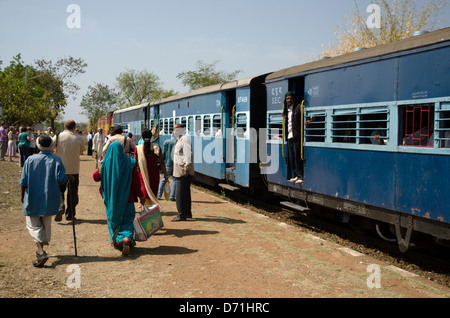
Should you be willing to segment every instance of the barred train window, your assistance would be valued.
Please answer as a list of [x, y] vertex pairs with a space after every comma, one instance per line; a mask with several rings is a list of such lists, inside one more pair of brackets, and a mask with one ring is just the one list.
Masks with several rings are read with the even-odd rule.
[[188, 119], [188, 128], [187, 130], [190, 136], [194, 135], [195, 132], [194, 127], [194, 118], [193, 116], [189, 116]]
[[268, 134], [267, 139], [270, 141], [274, 140], [279, 141], [281, 141], [283, 136], [282, 131], [282, 114], [281, 112], [279, 113], [270, 113], [268, 119], [268, 128], [267, 132]]
[[247, 115], [245, 114], [238, 114], [237, 117], [236, 123], [237, 125], [236, 134], [238, 138], [244, 138], [246, 137], [247, 125]]
[[325, 142], [326, 134], [326, 113], [308, 113], [306, 118], [305, 129], [305, 138], [306, 142]]
[[332, 115], [333, 120], [332, 125], [332, 142], [343, 143], [356, 143], [356, 131], [357, 125], [356, 110], [345, 113], [337, 112]]
[[220, 128], [221, 130], [221, 116], [219, 115], [214, 115], [213, 118], [213, 125], [212, 123], [213, 129], [212, 127], [213, 131], [213, 135], [215, 135]]
[[211, 120], [209, 115], [205, 116], [204, 115], [203, 124], [203, 133], [206, 137], [206, 135], [210, 135], [211, 129]]
[[430, 104], [424, 104], [422, 105], [410, 105], [399, 108], [400, 114], [400, 118], [399, 133], [401, 140], [399, 141], [401, 146], [428, 147], [434, 147], [434, 107]]
[[439, 147], [442, 148], [450, 148], [450, 103], [444, 103], [440, 105], [440, 109], [436, 112], [438, 128], [436, 129], [437, 133], [437, 138], [439, 141]]
[[[389, 137], [388, 130], [389, 113], [387, 107], [376, 107], [372, 108], [362, 108], [351, 110], [335, 110], [335, 112], [332, 116], [332, 142], [341, 143], [370, 144], [379, 145], [386, 145]], [[317, 129], [315, 133], [319, 136], [314, 136], [315, 140], [313, 141], [321, 141], [317, 139], [320, 137], [323, 141], [325, 138], [324, 134], [325, 126], [325, 116], [322, 116], [323, 120], [322, 127]]]

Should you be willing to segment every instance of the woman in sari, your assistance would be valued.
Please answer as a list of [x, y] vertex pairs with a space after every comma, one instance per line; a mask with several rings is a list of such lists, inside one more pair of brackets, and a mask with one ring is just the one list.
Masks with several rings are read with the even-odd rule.
[[137, 169], [136, 160], [125, 156], [122, 145], [118, 142], [112, 142], [109, 147], [102, 163], [101, 168], [94, 173], [94, 181], [101, 181], [101, 193], [104, 200], [111, 243], [114, 248], [121, 250], [123, 255], [129, 255], [131, 247], [135, 246], [133, 222], [135, 218], [135, 209], [134, 202], [137, 202], [138, 196], [142, 205], [145, 200], [140, 185]]
[[134, 154], [139, 166], [139, 174], [142, 191], [146, 200], [146, 205], [153, 205], [158, 203], [156, 198], [159, 186], [159, 180], [160, 176], [158, 163], [167, 181], [167, 174], [161, 150], [158, 144], [151, 142], [152, 134], [151, 130], [144, 130], [142, 133], [143, 144], [136, 146]]

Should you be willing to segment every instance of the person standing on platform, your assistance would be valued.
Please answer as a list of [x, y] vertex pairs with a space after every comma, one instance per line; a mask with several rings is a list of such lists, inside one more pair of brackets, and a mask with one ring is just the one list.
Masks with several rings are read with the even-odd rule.
[[52, 155], [52, 138], [46, 135], [42, 135], [37, 139], [37, 144], [40, 150], [39, 154], [30, 157], [25, 163], [22, 172], [20, 183], [22, 189], [21, 200], [23, 204], [23, 212], [26, 219], [26, 225], [30, 235], [36, 243], [37, 247], [36, 258], [32, 263], [34, 267], [42, 267], [48, 259], [48, 256], [43, 249], [44, 246], [49, 244], [51, 237], [51, 222], [52, 216], [58, 214], [60, 194], [60, 186], [66, 183], [68, 178], [65, 173], [65, 169], [61, 160], [58, 156]]
[[191, 142], [189, 137], [185, 135], [184, 128], [179, 124], [174, 125], [174, 135], [177, 141], [174, 150], [174, 169], [173, 174], [176, 179], [176, 202], [178, 214], [172, 221], [184, 221], [188, 218], [192, 218], [191, 203], [191, 191], [190, 187], [194, 173], [193, 160], [193, 154]]
[[172, 133], [172, 138], [165, 141], [163, 145], [163, 157], [167, 172], [167, 178], [165, 177], [160, 181], [157, 197], [161, 200], [166, 182], [169, 182], [168, 177], [172, 176], [172, 186], [169, 198], [170, 201], [175, 201], [176, 183], [176, 177], [173, 176], [173, 152], [176, 141]]
[[92, 131], [89, 131], [86, 138], [87, 138], [88, 143], [87, 154], [89, 156], [93, 155], [92, 154], [92, 150], [93, 138]]
[[134, 229], [133, 222], [136, 214], [134, 202], [139, 201], [143, 205], [146, 203], [142, 191], [137, 170], [137, 164], [135, 159], [125, 156], [122, 145], [118, 142], [112, 142], [109, 146], [101, 166], [93, 175], [94, 181], [101, 182], [100, 191], [104, 201], [105, 206], [111, 245], [115, 248], [122, 251], [122, 255], [127, 256], [131, 253], [131, 248], [136, 244], [134, 237]]
[[[76, 215], [76, 206], [78, 202], [79, 173], [80, 167], [80, 156], [85, 150], [83, 137], [76, 133], [76, 123], [72, 120], [67, 120], [65, 123], [65, 130], [53, 138], [55, 149], [55, 155], [60, 157], [66, 170], [66, 174], [74, 178], [70, 178], [69, 182], [61, 187], [61, 195], [60, 208], [56, 217], [55, 216], [55, 221], [61, 221], [63, 213], [65, 213], [66, 220], [72, 220]], [[65, 209], [64, 198], [64, 194], [68, 187], [67, 196], [67, 209]]]
[[103, 148], [106, 142], [106, 138], [104, 134], [103, 135], [103, 130], [102, 128], [98, 128], [98, 132], [94, 135], [93, 140], [92, 148], [95, 160], [96, 160], [96, 164], [95, 168], [97, 169], [100, 161], [102, 157]]
[[2, 122], [0, 126], [0, 161], [4, 161], [4, 158], [7, 150], [8, 144], [8, 137], [6, 129], [6, 123]]

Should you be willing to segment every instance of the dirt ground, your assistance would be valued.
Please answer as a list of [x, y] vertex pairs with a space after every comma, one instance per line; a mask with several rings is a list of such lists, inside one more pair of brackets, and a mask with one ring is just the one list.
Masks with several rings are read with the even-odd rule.
[[294, 227], [228, 202], [219, 197], [194, 189], [192, 208], [194, 219], [184, 222], [170, 222], [176, 214], [176, 203], [163, 200], [162, 205], [165, 210], [163, 217], [165, 227], [145, 242], [138, 242], [131, 256], [125, 257], [110, 246], [103, 202], [98, 191], [99, 184], [93, 181], [94, 161], [90, 157], [82, 156], [79, 193], [80, 201], [77, 210], [76, 232], [78, 257], [74, 255], [72, 224], [64, 219], [52, 224], [52, 240], [46, 250], [50, 257], [43, 268], [34, 268], [31, 263], [35, 256], [36, 247], [26, 229], [20, 200], [19, 183], [21, 170], [16, 157], [13, 162], [0, 162], [0, 243], [0, 298], [65, 298], [74, 297], [97, 298], [286, 298], [417, 298], [450, 298], [450, 288], [420, 277], [401, 272], [366, 255], [358, 254], [334, 243], [321, 239]]

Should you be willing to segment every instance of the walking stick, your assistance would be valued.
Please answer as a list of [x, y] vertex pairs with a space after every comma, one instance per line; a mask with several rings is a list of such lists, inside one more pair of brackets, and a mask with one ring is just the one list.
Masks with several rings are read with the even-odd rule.
[[75, 218], [72, 204], [72, 200], [71, 183], [69, 179], [68, 181], [68, 188], [69, 206], [71, 207], [70, 212], [72, 220], [72, 224], [74, 241], [75, 257], [77, 257], [77, 246], [76, 241], [75, 222]]

